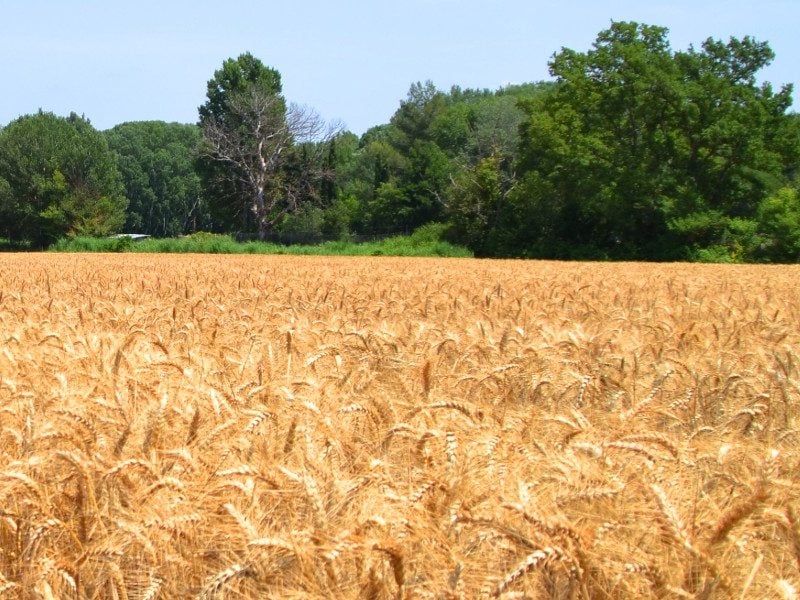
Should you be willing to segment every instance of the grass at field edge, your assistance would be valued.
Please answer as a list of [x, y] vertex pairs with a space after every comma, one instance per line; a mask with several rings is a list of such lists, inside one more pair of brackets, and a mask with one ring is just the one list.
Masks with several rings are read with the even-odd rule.
[[343, 241], [330, 241], [315, 245], [283, 245], [266, 242], [237, 242], [229, 236], [219, 235], [206, 235], [181, 238], [149, 239], [135, 242], [126, 238], [97, 238], [79, 237], [61, 240], [50, 247], [51, 252], [121, 252], [156, 253], [248, 254], [344, 256], [397, 256], [420, 257], [473, 257], [472, 251], [442, 240], [417, 239], [413, 236], [398, 236], [374, 242], [354, 243]]

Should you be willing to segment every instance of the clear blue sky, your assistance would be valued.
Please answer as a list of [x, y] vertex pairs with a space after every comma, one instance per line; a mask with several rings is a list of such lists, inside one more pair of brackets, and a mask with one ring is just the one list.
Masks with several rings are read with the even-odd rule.
[[357, 134], [390, 118], [412, 82], [430, 79], [443, 90], [453, 85], [495, 88], [505, 84], [546, 79], [548, 58], [563, 46], [586, 51], [598, 33], [614, 20], [631, 20], [669, 27], [673, 49], [684, 49], [709, 37], [725, 39], [749, 35], [770, 43], [778, 57], [762, 76], [773, 84], [800, 83], [800, 0], [614, 0], [497, 0], [299, 1], [213, 0], [85, 0], [0, 0], [0, 125], [41, 108], [64, 116], [72, 111], [86, 115], [100, 130], [131, 120], [197, 121], [197, 108], [204, 100], [206, 83], [223, 61], [247, 50], [282, 73], [286, 98], [315, 108], [324, 118], [340, 120]]

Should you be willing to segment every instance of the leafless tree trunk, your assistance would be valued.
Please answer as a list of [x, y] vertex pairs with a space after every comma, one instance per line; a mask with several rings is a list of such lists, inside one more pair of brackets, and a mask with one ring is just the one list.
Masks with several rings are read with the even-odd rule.
[[269, 234], [278, 218], [285, 213], [296, 210], [300, 190], [310, 181], [290, 181], [281, 176], [280, 170], [286, 154], [297, 144], [328, 141], [336, 134], [337, 128], [326, 124], [316, 112], [306, 107], [294, 104], [287, 106], [281, 95], [266, 93], [252, 85], [247, 92], [232, 97], [228, 104], [228, 111], [223, 119], [210, 118], [203, 123], [203, 131], [207, 146], [207, 157], [226, 166], [227, 176], [248, 194], [243, 200], [254, 216], [260, 240]]

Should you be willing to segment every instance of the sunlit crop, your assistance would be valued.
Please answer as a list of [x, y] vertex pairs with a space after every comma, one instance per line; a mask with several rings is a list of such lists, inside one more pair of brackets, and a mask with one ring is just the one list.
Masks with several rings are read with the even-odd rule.
[[120, 255], [15, 255], [0, 255], [0, 598], [692, 598], [795, 598], [800, 580], [800, 458], [798, 432], [800, 386], [800, 267], [603, 264], [417, 259]]

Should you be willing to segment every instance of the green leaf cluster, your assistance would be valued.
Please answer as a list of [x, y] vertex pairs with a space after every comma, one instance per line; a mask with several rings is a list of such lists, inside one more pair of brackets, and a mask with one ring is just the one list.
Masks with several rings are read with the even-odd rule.
[[122, 123], [104, 133], [109, 145], [116, 154], [118, 168], [121, 174], [129, 202], [124, 230], [161, 237], [172, 237], [200, 229], [208, 229], [210, 222], [201, 181], [196, 168], [201, 140], [200, 128], [195, 125], [151, 121]]
[[87, 120], [75, 114], [65, 118], [41, 112], [19, 118], [0, 131], [0, 236], [15, 240], [26, 240], [42, 247], [63, 236], [82, 235], [106, 235], [121, 228], [125, 220], [126, 199], [122, 180], [116, 166], [115, 158], [102, 134], [96, 131]]
[[514, 198], [519, 213], [530, 217], [514, 242], [519, 249], [536, 248], [536, 252], [556, 257], [572, 257], [574, 253], [613, 258], [656, 259], [694, 258], [709, 248], [718, 256], [724, 248], [728, 260], [744, 260], [756, 229], [760, 203], [785, 183], [798, 163], [798, 145], [787, 110], [791, 103], [791, 90], [788, 86], [775, 93], [768, 84], [757, 86], [756, 75], [774, 56], [768, 45], [748, 37], [725, 43], [709, 39], [699, 48], [677, 53], [670, 48], [665, 28], [631, 23], [616, 23], [599, 35], [592, 49], [584, 53], [566, 49], [556, 54], [549, 66], [557, 84], [551, 93], [521, 105], [526, 114], [517, 162], [519, 179]]
[[341, 196], [352, 198], [358, 204], [349, 228], [354, 232], [409, 231], [430, 222], [450, 221], [457, 226], [448, 235], [459, 235], [464, 242], [484, 235], [479, 224], [469, 222], [471, 209], [463, 204], [465, 197], [460, 188], [466, 172], [479, 166], [485, 159], [494, 158], [507, 180], [513, 170], [513, 157], [519, 142], [519, 127], [525, 115], [518, 106], [519, 99], [536, 97], [551, 86], [545, 83], [513, 86], [495, 91], [453, 88], [448, 92], [441, 91], [429, 82], [412, 84], [406, 97], [388, 123], [368, 130], [338, 166], [337, 179]]

